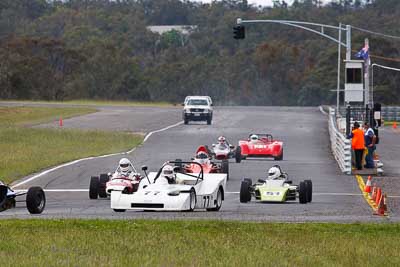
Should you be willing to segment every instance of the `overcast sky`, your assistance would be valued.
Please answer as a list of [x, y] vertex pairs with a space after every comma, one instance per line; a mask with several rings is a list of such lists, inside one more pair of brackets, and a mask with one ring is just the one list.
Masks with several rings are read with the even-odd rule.
[[[248, 0], [248, 3], [251, 4], [266, 6], [272, 6], [272, 0]], [[213, 1], [211, 0], [191, 0], [194, 1], [206, 3], [209, 3]], [[286, 3], [290, 4], [294, 1], [292, 0], [285, 0]], [[322, 0], [324, 3], [331, 1], [329, 0]]]

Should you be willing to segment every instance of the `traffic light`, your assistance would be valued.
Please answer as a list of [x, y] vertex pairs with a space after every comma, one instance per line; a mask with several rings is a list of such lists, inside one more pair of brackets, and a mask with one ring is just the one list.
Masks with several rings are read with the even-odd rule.
[[233, 27], [233, 34], [235, 39], [244, 39], [245, 37], [245, 27], [241, 25], [238, 25]]

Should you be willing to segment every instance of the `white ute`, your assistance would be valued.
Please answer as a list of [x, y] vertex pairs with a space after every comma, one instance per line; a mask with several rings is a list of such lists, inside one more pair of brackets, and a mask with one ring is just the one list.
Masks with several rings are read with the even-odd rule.
[[187, 96], [183, 105], [184, 105], [183, 112], [182, 116], [184, 121], [184, 124], [188, 124], [190, 120], [191, 121], [207, 121], [207, 124], [210, 125], [212, 121], [213, 111], [211, 98], [208, 96]]

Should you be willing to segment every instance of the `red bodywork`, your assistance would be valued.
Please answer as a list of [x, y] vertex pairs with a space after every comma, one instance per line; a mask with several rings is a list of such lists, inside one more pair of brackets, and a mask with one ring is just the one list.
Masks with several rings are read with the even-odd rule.
[[[207, 164], [201, 164], [201, 165], [203, 169], [203, 173], [220, 173], [221, 171], [221, 166], [210, 161], [209, 160]], [[200, 173], [201, 169], [199, 165], [195, 164], [187, 164], [183, 166], [184, 171], [188, 173]], [[199, 152], [205, 152], [209, 157], [209, 151], [207, 147], [205, 146], [201, 146], [197, 149], [196, 154]]]
[[137, 191], [140, 181], [143, 178], [139, 175], [138, 175], [134, 177], [134, 180], [132, 180], [126, 177], [120, 176], [122, 177], [116, 177], [106, 183], [106, 187], [107, 191], [112, 190], [113, 187], [117, 187], [121, 186], [124, 187], [127, 192], [125, 193], [132, 193]]
[[278, 140], [274, 140], [272, 136], [267, 134], [259, 134], [259, 140], [255, 141], [250, 141], [250, 137], [246, 140], [240, 140], [239, 145], [241, 148], [241, 153], [243, 158], [252, 157], [271, 157], [278, 160], [282, 159], [283, 155], [283, 141]]

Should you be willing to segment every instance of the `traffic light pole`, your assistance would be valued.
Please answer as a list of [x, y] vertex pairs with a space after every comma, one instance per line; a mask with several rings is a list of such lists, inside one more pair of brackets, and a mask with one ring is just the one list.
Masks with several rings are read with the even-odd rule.
[[[339, 110], [339, 102], [340, 80], [340, 64], [341, 53], [340, 49], [342, 46], [346, 48], [346, 60], [351, 60], [351, 25], [347, 25], [344, 28], [340, 22], [339, 27], [335, 26], [317, 23], [299, 21], [279, 20], [243, 20], [238, 17], [237, 22], [238, 25], [250, 24], [263, 23], [273, 23], [285, 25], [294, 27], [298, 28], [315, 33], [337, 43], [338, 45], [338, 57], [337, 92], [337, 113]], [[338, 30], [338, 39], [329, 35], [324, 33], [325, 28], [331, 29]], [[341, 42], [342, 31], [346, 31], [346, 43]], [[310, 27], [318, 27], [320, 30], [315, 29]]]

